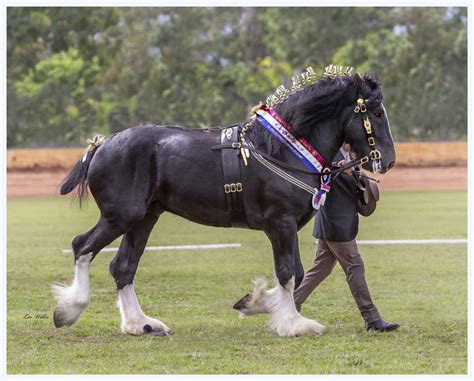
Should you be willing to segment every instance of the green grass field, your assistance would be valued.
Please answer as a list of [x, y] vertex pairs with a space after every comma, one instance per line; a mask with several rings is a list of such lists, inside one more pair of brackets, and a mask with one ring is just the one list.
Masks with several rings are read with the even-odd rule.
[[[366, 332], [340, 267], [320, 286], [303, 307], [303, 314], [326, 325], [327, 333], [321, 337], [280, 338], [267, 329], [265, 315], [240, 320], [231, 305], [252, 287], [251, 280], [257, 275], [272, 279], [273, 263], [269, 242], [262, 232], [210, 228], [191, 223], [169, 214], [163, 215], [152, 234], [149, 245], [164, 245], [241, 242], [243, 248], [230, 250], [146, 252], [142, 260], [135, 280], [138, 297], [146, 314], [162, 320], [176, 332], [172, 337], [131, 337], [120, 334], [115, 286], [107, 268], [113, 254], [98, 254], [91, 267], [92, 303], [73, 328], [54, 329], [52, 318], [54, 303], [49, 284], [56, 281], [70, 283], [73, 273], [72, 255], [62, 253], [76, 234], [86, 231], [95, 223], [98, 214], [93, 200], [83, 212], [67, 198], [33, 198], [29, 199], [9, 199], [7, 220], [8, 236], [7, 283], [8, 290], [7, 351], [7, 374], [255, 374], [467, 374], [467, 245], [417, 246], [361, 246], [369, 286], [374, 300], [384, 319], [401, 323], [399, 331], [386, 334]], [[467, 191], [431, 192], [385, 192], [374, 216], [361, 220], [359, 239], [467, 238]], [[313, 259], [315, 247], [311, 234], [312, 224], [308, 224], [299, 234], [303, 264], [308, 267]]]

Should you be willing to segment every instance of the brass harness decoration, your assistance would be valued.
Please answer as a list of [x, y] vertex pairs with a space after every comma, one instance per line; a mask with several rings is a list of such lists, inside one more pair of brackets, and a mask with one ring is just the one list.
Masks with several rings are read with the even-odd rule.
[[325, 68], [324, 76], [327, 77], [333, 78], [350, 76], [353, 69], [350, 65], [344, 69], [343, 66], [339, 66], [331, 64]]
[[[273, 94], [267, 97], [266, 102], [265, 102], [268, 107], [272, 108], [281, 103], [285, 101], [289, 96], [298, 92], [302, 90], [308, 86], [316, 82], [318, 78], [315, 72], [312, 67], [307, 67], [303, 73], [296, 75], [292, 77], [292, 85], [291, 89], [287, 89], [283, 84], [278, 87]], [[262, 105], [260, 104], [251, 110], [255, 111]]]
[[375, 140], [372, 134], [372, 128], [371, 123], [367, 114], [367, 108], [364, 99], [360, 98], [357, 100], [357, 104], [354, 110], [355, 113], [361, 113], [364, 127], [367, 137], [368, 143], [371, 149], [369, 156], [372, 161], [378, 161], [381, 159], [381, 155], [380, 151], [375, 148]]

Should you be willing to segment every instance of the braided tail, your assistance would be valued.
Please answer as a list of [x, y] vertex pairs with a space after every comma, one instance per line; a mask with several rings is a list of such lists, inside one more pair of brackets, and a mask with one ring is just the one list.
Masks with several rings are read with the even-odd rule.
[[63, 182], [60, 189], [60, 194], [63, 195], [70, 193], [77, 187], [77, 196], [81, 206], [83, 200], [87, 195], [87, 179], [88, 169], [95, 152], [105, 139], [104, 135], [97, 135], [92, 139], [88, 139], [88, 146], [85, 151], [82, 160], [78, 161]]

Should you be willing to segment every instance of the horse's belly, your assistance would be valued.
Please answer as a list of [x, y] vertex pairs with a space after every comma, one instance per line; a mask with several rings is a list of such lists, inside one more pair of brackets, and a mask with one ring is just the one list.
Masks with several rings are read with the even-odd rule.
[[160, 143], [158, 159], [158, 175], [157, 198], [166, 210], [195, 222], [215, 226], [230, 226], [229, 216], [226, 209], [223, 187], [223, 178], [221, 164], [220, 151], [212, 151], [210, 145], [199, 141], [195, 142], [183, 141], [181, 145], [170, 147]]

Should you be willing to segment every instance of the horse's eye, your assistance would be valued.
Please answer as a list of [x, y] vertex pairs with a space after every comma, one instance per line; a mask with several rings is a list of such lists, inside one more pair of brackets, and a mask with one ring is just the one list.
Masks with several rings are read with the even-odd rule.
[[382, 117], [382, 113], [378, 112], [374, 112], [374, 114], [377, 118], [381, 118]]

